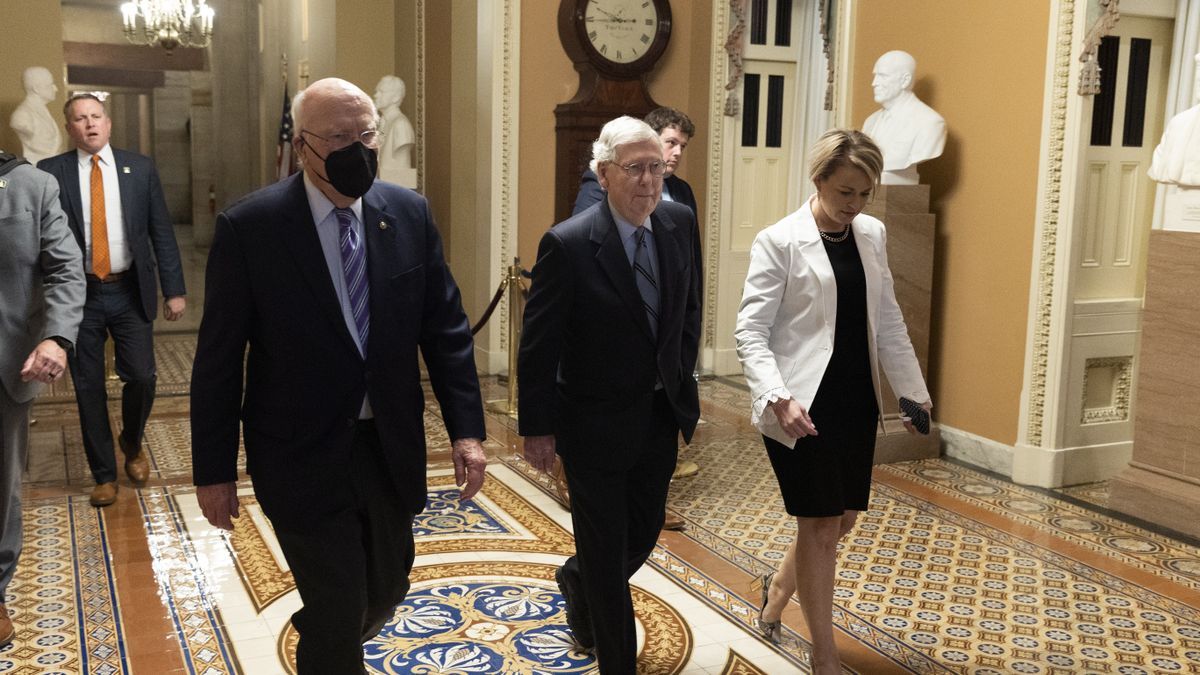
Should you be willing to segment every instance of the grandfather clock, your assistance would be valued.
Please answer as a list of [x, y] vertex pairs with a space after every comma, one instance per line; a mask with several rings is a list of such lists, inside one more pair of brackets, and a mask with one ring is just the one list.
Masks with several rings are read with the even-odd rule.
[[666, 48], [671, 32], [671, 13], [668, 0], [561, 0], [558, 17], [558, 28], [561, 42], [579, 75], [579, 86], [574, 98], [555, 107], [556, 128], [555, 222], [569, 217], [579, 188], [581, 175], [591, 158], [591, 146], [605, 122], [621, 115], [641, 117], [658, 106], [650, 97], [645, 80], [646, 75], [654, 68]]

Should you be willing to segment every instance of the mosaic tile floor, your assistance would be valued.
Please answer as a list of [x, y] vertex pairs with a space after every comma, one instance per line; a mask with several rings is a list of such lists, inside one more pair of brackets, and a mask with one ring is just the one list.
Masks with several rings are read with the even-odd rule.
[[[1200, 549], [1133, 525], [1107, 511], [1104, 484], [1054, 492], [1022, 487], [951, 461], [929, 460], [877, 467], [871, 507], [841, 544], [834, 616], [845, 673], [1200, 673]], [[287, 620], [298, 602], [290, 575], [247, 482], [240, 489], [245, 513], [232, 534], [217, 533], [200, 518], [189, 476], [187, 398], [160, 397], [145, 439], [155, 471], [150, 488], [121, 490], [117, 504], [101, 512], [87, 506], [75, 483], [30, 485], [26, 505], [26, 552], [7, 601], [20, 631], [14, 645], [0, 651], [0, 673], [291, 673], [296, 639]], [[484, 494], [474, 504], [460, 505], [445, 469], [432, 469], [428, 509], [417, 524], [418, 552], [412, 591], [387, 628], [365, 651], [371, 672], [585, 673], [595, 671], [589, 655], [572, 649], [551, 571], [572, 549], [569, 515], [551, 497], [551, 483], [520, 460], [511, 419], [490, 415], [488, 449], [495, 458]], [[752, 631], [757, 597], [749, 583], [778, 563], [795, 535], [759, 440], [746, 421], [746, 391], [734, 380], [711, 379], [701, 382], [704, 421], [685, 457], [700, 464], [701, 471], [672, 485], [670, 507], [688, 521], [685, 532], [664, 532], [650, 562], [634, 577], [643, 673], [735, 674], [809, 672], [805, 623], [795, 602], [786, 610], [782, 643], [769, 645]], [[81, 455], [69, 405], [52, 396], [38, 400], [39, 433], [62, 435], [64, 464], [78, 467]], [[504, 385], [493, 378], [484, 381], [486, 399], [503, 399]], [[444, 431], [435, 425], [429, 439], [434, 453], [449, 446]], [[438, 422], [435, 402], [426, 411], [427, 424]]]

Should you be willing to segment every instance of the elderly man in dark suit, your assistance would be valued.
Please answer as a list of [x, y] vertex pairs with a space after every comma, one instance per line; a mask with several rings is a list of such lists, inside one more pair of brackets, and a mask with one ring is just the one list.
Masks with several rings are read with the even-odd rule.
[[80, 252], [59, 205], [58, 186], [52, 177], [0, 151], [0, 463], [0, 649], [10, 644], [16, 632], [5, 605], [5, 592], [14, 575], [22, 545], [21, 480], [26, 461], [30, 407], [41, 384], [56, 381], [67, 367], [67, 354], [75, 339], [82, 313], [85, 291]]
[[229, 530], [239, 510], [235, 487], [239, 426], [244, 437], [247, 464], [256, 497], [273, 526], [304, 605], [291, 619], [300, 636], [296, 663], [301, 674], [364, 673], [362, 644], [376, 635], [405, 596], [415, 551], [411, 523], [426, 503], [426, 460], [419, 348], [453, 445], [453, 457], [462, 500], [471, 498], [484, 483], [483, 412], [469, 325], [426, 200], [413, 191], [375, 180], [378, 114], [371, 98], [350, 82], [330, 77], [313, 83], [296, 98], [294, 149], [304, 171], [250, 195], [219, 215], [206, 273], [206, 299], [193, 372], [191, 407], [194, 478], [201, 510], [212, 525]]
[[[693, 212], [698, 214], [696, 201], [690, 185], [675, 173], [680, 159], [695, 131], [694, 124], [686, 114], [671, 107], [659, 107], [642, 118], [660, 137], [663, 148], [663, 159], [666, 168], [663, 181], [662, 196], [663, 201], [674, 201], [689, 207]], [[582, 175], [580, 188], [573, 210], [573, 215], [578, 214], [604, 199], [604, 190], [594, 170], [589, 167]]]
[[551, 471], [556, 453], [561, 458], [570, 490], [576, 552], [555, 574], [566, 599], [568, 622], [576, 641], [585, 648], [595, 647], [601, 673], [635, 673], [636, 635], [628, 580], [649, 557], [664, 519], [667, 489], [675, 464], [679, 434], [689, 442], [699, 416], [697, 384], [693, 376], [699, 344], [701, 316], [701, 258], [695, 214], [681, 204], [659, 201], [665, 167], [660, 136], [641, 120], [623, 116], [606, 124], [593, 147], [592, 167], [608, 198], [551, 228], [540, 241], [524, 323], [519, 356], [519, 421], [526, 459], [539, 470]]
[[77, 149], [40, 161], [38, 167], [52, 174], [59, 181], [62, 208], [84, 256], [84, 268], [87, 275], [87, 297], [77, 345], [69, 361], [79, 409], [85, 450], [96, 485], [90, 497], [93, 506], [106, 506], [116, 501], [117, 475], [113, 436], [108, 417], [104, 349], [108, 334], [113, 338], [117, 372], [123, 382], [122, 401], [123, 428], [118, 437], [128, 477], [136, 485], [145, 484], [150, 466], [141, 446], [143, 431], [155, 398], [156, 369], [153, 345], [153, 323], [157, 313], [157, 280], [161, 281], [164, 298], [164, 317], [171, 322], [180, 318], [185, 310], [185, 287], [180, 255], [158, 175], [151, 158], [110, 147], [112, 123], [102, 102], [91, 93], [73, 95], [65, 104], [66, 129]]

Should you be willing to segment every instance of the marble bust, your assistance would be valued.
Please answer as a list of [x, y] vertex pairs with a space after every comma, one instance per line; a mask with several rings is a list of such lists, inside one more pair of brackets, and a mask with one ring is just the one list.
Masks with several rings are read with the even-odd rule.
[[405, 94], [405, 85], [402, 79], [393, 75], [385, 75], [379, 82], [375, 90], [374, 101], [381, 117], [380, 129], [384, 135], [379, 150], [380, 179], [411, 188], [416, 188], [417, 177], [413, 162], [415, 143], [415, 134], [412, 124], [400, 110]]
[[1166, 186], [1163, 205], [1163, 229], [1200, 232], [1200, 54], [1197, 54], [1192, 106], [1175, 115], [1167, 124], [1162, 139], [1154, 151], [1151, 167], [1148, 172], [1149, 177]]
[[942, 155], [946, 134], [945, 122], [942, 116], [917, 98], [912, 91], [916, 63], [914, 58], [906, 52], [895, 50], [883, 54], [874, 64], [872, 85], [875, 100], [882, 107], [866, 119], [862, 130], [880, 146], [884, 161], [884, 172], [880, 179], [882, 184], [913, 185], [920, 183], [916, 164]]
[[27, 96], [14, 110], [10, 119], [10, 125], [22, 142], [22, 156], [32, 164], [59, 153], [61, 142], [61, 134], [59, 124], [47, 108], [47, 104], [56, 98], [58, 89], [49, 70], [43, 67], [33, 66], [24, 70], [22, 81]]

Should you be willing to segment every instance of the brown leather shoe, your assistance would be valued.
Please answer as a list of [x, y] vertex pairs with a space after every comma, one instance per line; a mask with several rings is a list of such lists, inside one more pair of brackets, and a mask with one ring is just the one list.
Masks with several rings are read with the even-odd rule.
[[664, 523], [662, 529], [665, 530], [682, 531], [685, 526], [685, 522], [683, 518], [670, 510], [667, 509]]
[[8, 611], [5, 605], [0, 602], [0, 649], [8, 646], [13, 641], [15, 634], [15, 628], [9, 616]]
[[118, 487], [116, 481], [111, 482], [99, 483], [94, 487], [89, 500], [91, 505], [97, 507], [109, 506], [115, 502]]
[[137, 486], [143, 486], [149, 477], [149, 465], [147, 457], [140, 446], [132, 448], [122, 434], [118, 438], [121, 449], [125, 456], [125, 471], [130, 480]]

